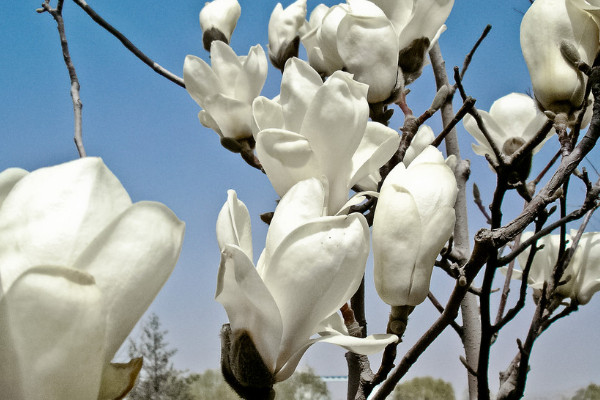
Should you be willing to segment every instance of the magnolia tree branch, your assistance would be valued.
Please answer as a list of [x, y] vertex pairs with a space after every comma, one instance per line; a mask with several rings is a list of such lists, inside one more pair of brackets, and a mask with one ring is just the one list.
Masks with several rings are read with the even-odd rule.
[[130, 51], [139, 59], [160, 75], [168, 79], [181, 87], [186, 88], [183, 79], [169, 71], [151, 59], [140, 50], [128, 39], [124, 35], [105, 20], [99, 15], [87, 4], [85, 0], [73, 0], [75, 4], [76, 4], [81, 8], [98, 24], [114, 36]]
[[82, 103], [80, 97], [80, 86], [74, 65], [71, 58], [65, 31], [64, 21], [62, 15], [64, 0], [58, 0], [56, 8], [52, 8], [49, 3], [50, 0], [45, 0], [41, 9], [35, 10], [39, 13], [47, 12], [53, 17], [56, 22], [61, 44], [64, 61], [68, 71], [71, 84], [70, 92], [73, 104], [74, 116], [74, 141], [80, 157], [85, 157], [86, 155], [82, 137]]

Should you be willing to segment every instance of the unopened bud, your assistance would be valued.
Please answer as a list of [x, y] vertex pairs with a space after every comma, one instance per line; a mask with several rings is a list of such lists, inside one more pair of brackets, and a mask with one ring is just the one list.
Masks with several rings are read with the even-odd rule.
[[282, 71], [283, 71], [287, 60], [294, 57], [298, 57], [300, 38], [301, 37], [297, 36], [290, 42], [287, 42], [281, 45], [281, 46], [276, 54], [272, 54], [269, 48], [269, 57], [273, 66]]
[[435, 96], [432, 102], [430, 109], [437, 111], [439, 109], [440, 109], [446, 100], [449, 92], [448, 86], [447, 85], [443, 85], [438, 91]]
[[576, 66], [581, 62], [581, 57], [579, 52], [575, 46], [569, 41], [562, 40], [560, 44], [560, 49], [561, 53], [566, 60], [572, 64]]
[[229, 42], [225, 34], [218, 29], [213, 27], [206, 30], [203, 34], [202, 41], [203, 39], [203, 45], [206, 50], [210, 52], [210, 48], [213, 41], [218, 40], [223, 42], [229, 45]]

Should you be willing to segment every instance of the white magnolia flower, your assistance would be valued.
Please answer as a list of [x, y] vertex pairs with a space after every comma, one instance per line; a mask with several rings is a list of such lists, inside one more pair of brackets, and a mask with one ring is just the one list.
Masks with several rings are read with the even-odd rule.
[[417, 132], [411, 141], [410, 145], [407, 149], [404, 157], [402, 162], [405, 166], [409, 166], [415, 158], [425, 150], [434, 141], [435, 137], [434, 133], [431, 127], [424, 124], [419, 127]]
[[298, 0], [284, 9], [280, 3], [277, 4], [272, 13], [270, 18], [268, 27], [269, 51], [269, 56], [273, 64], [276, 68], [283, 69], [286, 61], [291, 57], [298, 56], [299, 36], [300, 27], [304, 25], [307, 10], [306, 7], [306, 0]]
[[382, 10], [370, 1], [364, 0], [347, 0], [348, 4], [347, 13], [340, 22], [337, 31], [337, 49], [347, 71], [353, 74], [355, 80], [370, 85], [367, 98], [370, 103], [381, 102], [389, 98], [396, 87], [398, 72], [398, 38], [391, 21], [386, 16]]
[[389, 98], [395, 88], [398, 74], [398, 39], [392, 24], [380, 8], [368, 0], [348, 0], [347, 4], [339, 4], [328, 9], [318, 8], [313, 12], [305, 30], [302, 40], [306, 48], [311, 65], [321, 74], [330, 75], [337, 70], [343, 69], [353, 74], [355, 80], [369, 85], [368, 100], [373, 103], [383, 101]]
[[565, 42], [578, 51], [580, 59], [591, 65], [599, 49], [599, 32], [598, 27], [591, 15], [575, 6], [571, 0], [536, 0], [527, 11], [522, 20], [520, 38], [522, 51], [529, 70], [535, 96], [541, 108], [556, 113], [569, 113], [580, 108], [584, 100], [587, 77], [566, 60], [560, 51], [561, 43]]
[[[250, 219], [246, 206], [237, 199], [235, 192], [231, 190], [217, 220], [217, 236], [222, 256], [219, 270], [216, 298], [224, 307], [229, 317], [232, 338], [229, 349], [225, 349], [226, 368], [230, 370], [236, 383], [251, 387], [270, 387], [273, 383], [287, 379], [295, 369], [300, 359], [309, 346], [317, 342], [333, 343], [360, 354], [368, 354], [382, 350], [388, 344], [397, 341], [396, 335], [373, 335], [363, 339], [348, 336], [337, 312], [349, 299], [359, 286], [365, 270], [365, 265], [369, 251], [369, 228], [363, 216], [358, 214], [331, 217], [323, 216], [327, 201], [326, 183], [313, 178], [298, 183], [282, 198], [276, 210], [267, 235], [265, 248], [255, 269], [252, 260], [252, 249]], [[257, 361], [249, 368], [237, 368], [257, 351], [265, 371], [256, 371], [262, 367]], [[311, 339], [317, 332], [321, 337]]]
[[241, 8], [237, 0], [215, 0], [211, 2], [206, 2], [199, 15], [200, 22], [203, 33], [203, 43], [206, 50], [210, 52], [211, 44], [214, 40], [219, 40], [228, 44], [241, 14]]
[[[600, 291], [600, 232], [589, 232], [583, 234], [572, 258], [561, 279], [565, 284], [558, 286], [557, 293], [563, 296], [578, 301], [581, 305], [589, 302], [595, 292]], [[534, 256], [528, 277], [528, 285], [536, 291], [541, 291], [545, 282], [549, 281], [557, 261], [560, 243], [560, 235], [547, 235], [537, 241], [537, 247], [543, 246]], [[526, 266], [530, 248], [518, 256], [518, 261], [522, 268]], [[521, 279], [523, 271], [513, 270], [512, 279]], [[573, 231], [565, 237], [569, 242], [569, 248], [577, 231]], [[522, 242], [530, 238], [534, 233], [530, 232], [524, 232], [521, 238]]]
[[317, 72], [303, 61], [295, 58], [288, 60], [283, 75], [279, 102], [260, 97], [252, 104], [257, 132], [255, 136], [257, 154], [276, 192], [282, 197], [295, 183], [308, 178], [326, 176], [330, 185], [329, 210], [334, 215], [347, 200], [350, 188], [383, 165], [397, 150], [400, 138], [395, 131], [381, 124], [368, 121], [369, 110], [366, 99], [367, 89], [366, 85], [354, 81], [348, 73], [337, 71], [324, 84]]
[[406, 167], [401, 162], [390, 172], [383, 183], [375, 213], [373, 225], [374, 276], [377, 292], [383, 301], [394, 306], [419, 304], [427, 297], [433, 267], [437, 256], [452, 234], [455, 221], [454, 205], [458, 191], [454, 174], [444, 161], [442, 153], [433, 146], [429, 146]]
[[222, 137], [236, 139], [252, 137], [252, 114], [251, 105], [253, 101], [260, 93], [265, 82], [268, 68], [265, 52], [260, 45], [253, 46], [247, 57], [238, 57], [228, 45], [217, 40], [211, 47], [211, 59], [212, 67], [200, 58], [190, 55], [186, 57], [184, 65], [184, 80], [188, 93], [203, 109], [198, 115], [201, 123], [205, 126], [214, 130]]
[[406, 83], [410, 83], [419, 76], [424, 65], [426, 52], [436, 43], [440, 35], [447, 28], [444, 24], [449, 15], [455, 0], [370, 0], [382, 10], [392, 23], [398, 36], [398, 46], [400, 50], [399, 64], [404, 74]]
[[[518, 93], [511, 93], [495, 101], [492, 105], [489, 112], [479, 110], [480, 115], [497, 149], [506, 155], [511, 155], [520, 147], [534, 138], [537, 133], [547, 120], [546, 116], [538, 111], [532, 98], [524, 94]], [[484, 156], [488, 153], [493, 160], [498, 161], [489, 143], [479, 128], [474, 118], [468, 114], [463, 119], [464, 128], [477, 140], [478, 144], [472, 144], [473, 151], [477, 154]], [[538, 145], [534, 148], [533, 153], [537, 153], [556, 130], [552, 129], [550, 134]]]
[[85, 158], [28, 173], [22, 170], [11, 169], [0, 173], [0, 389], [3, 398], [14, 400], [112, 399], [121, 398], [132, 386], [141, 365], [140, 359], [126, 366], [110, 364], [111, 359], [172, 272], [180, 251], [185, 225], [163, 204], [152, 202], [132, 203], [127, 193], [118, 180], [98, 158]]

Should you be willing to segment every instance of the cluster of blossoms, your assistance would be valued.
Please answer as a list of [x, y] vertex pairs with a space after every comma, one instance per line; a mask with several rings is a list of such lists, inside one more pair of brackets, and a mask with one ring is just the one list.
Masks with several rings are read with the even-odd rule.
[[[259, 46], [253, 47], [247, 57], [237, 57], [226, 41], [217, 39], [210, 44], [211, 66], [197, 57], [187, 56], [184, 66], [184, 78], [189, 95], [203, 108], [199, 115], [201, 123], [217, 132], [223, 140], [251, 140], [263, 169], [281, 199], [270, 224], [265, 247], [255, 267], [253, 260], [249, 212], [232, 190], [216, 222], [221, 257], [216, 298], [226, 309], [230, 323], [223, 328], [222, 368], [227, 381], [243, 397], [259, 394], [267, 397], [274, 383], [288, 378], [309, 346], [316, 342], [334, 343], [359, 354], [370, 354], [399, 339], [391, 333], [362, 338], [349, 335], [338, 311], [356, 291], [364, 275], [370, 247], [370, 231], [363, 214], [348, 212], [367, 195], [379, 197], [373, 224], [373, 245], [375, 261], [375, 284], [382, 299], [392, 306], [414, 306], [425, 300], [435, 260], [452, 234], [455, 220], [453, 208], [457, 193], [451, 158], [446, 163], [440, 151], [429, 145], [433, 140], [433, 130], [423, 124], [401, 163], [396, 166], [382, 183], [379, 170], [397, 152], [401, 139], [396, 131], [369, 119], [370, 103], [391, 102], [421, 73], [429, 47], [436, 41], [452, 8], [453, 1], [394, 2], [354, 0], [332, 7], [318, 6], [306, 21], [306, 0], [299, 0], [284, 9], [279, 3], [270, 17], [268, 54], [273, 65], [282, 70], [281, 94], [273, 99], [258, 96], [266, 77], [266, 55]], [[215, 0], [203, 9], [222, 7], [222, 15], [230, 15], [230, 21], [215, 20], [210, 33], [204, 28], [204, 38], [230, 37], [237, 20], [237, 2]], [[308, 62], [296, 58], [300, 42], [307, 48]], [[352, 187], [371, 191], [349, 198]], [[382, 184], [381, 194], [374, 192]]]

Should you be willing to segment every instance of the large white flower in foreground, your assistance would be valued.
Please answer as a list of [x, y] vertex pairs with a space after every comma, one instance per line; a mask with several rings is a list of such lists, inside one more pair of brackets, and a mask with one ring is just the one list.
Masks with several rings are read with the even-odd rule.
[[433, 146], [428, 146], [406, 168], [403, 163], [398, 164], [389, 174], [383, 183], [375, 212], [373, 228], [374, 275], [377, 292], [383, 301], [393, 306], [416, 305], [422, 302], [427, 297], [433, 266], [439, 253], [452, 234], [455, 221], [454, 205], [458, 190], [453, 172], [445, 163], [442, 153]]
[[252, 115], [251, 105], [254, 99], [259, 96], [266, 79], [268, 66], [265, 53], [260, 45], [253, 46], [246, 57], [238, 57], [230, 46], [220, 41], [214, 41], [211, 47], [211, 59], [212, 67], [200, 58], [190, 55], [185, 58], [183, 76], [187, 91], [203, 110], [198, 114], [201, 124], [213, 130], [223, 138], [239, 139], [251, 137], [252, 133], [251, 125]]
[[241, 8], [237, 0], [215, 0], [211, 2], [206, 2], [199, 15], [200, 22], [203, 33], [203, 43], [206, 50], [210, 52], [211, 43], [215, 40], [219, 40], [228, 44], [241, 14]]
[[599, 32], [598, 27], [592, 16], [588, 13], [575, 6], [571, 0], [536, 0], [529, 8], [522, 20], [520, 31], [520, 39], [522, 51], [529, 70], [535, 96], [542, 109], [551, 111], [555, 113], [570, 113], [583, 105], [587, 77], [566, 60], [560, 50], [561, 42], [566, 42], [578, 51], [580, 58], [591, 66], [599, 48]]
[[[524, 144], [532, 140], [547, 120], [546, 116], [537, 110], [534, 100], [525, 94], [517, 93], [511, 93], [495, 101], [492, 105], [489, 112], [479, 110], [480, 115], [496, 147], [504, 154], [509, 156]], [[477, 140], [478, 144], [472, 144], [473, 151], [477, 154], [484, 156], [488, 153], [495, 162], [497, 160], [492, 148], [472, 116], [468, 114], [463, 119], [464, 128]], [[553, 128], [550, 134], [538, 145], [534, 148], [533, 153], [537, 153], [555, 131]]]
[[319, 74], [304, 61], [295, 58], [288, 60], [283, 74], [279, 102], [260, 97], [252, 104], [256, 127], [256, 150], [259, 159], [277, 193], [282, 197], [295, 183], [308, 178], [326, 176], [330, 184], [329, 212], [334, 215], [347, 201], [350, 188], [388, 161], [398, 148], [400, 138], [394, 130], [375, 122], [368, 121], [369, 110], [366, 98], [367, 86], [353, 80], [350, 74], [340, 71], [335, 72], [324, 84], [321, 80]]
[[[557, 293], [567, 298], [571, 298], [582, 304], [588, 303], [595, 292], [600, 291], [600, 232], [589, 232], [583, 234], [574, 255], [562, 276], [561, 281], [566, 281], [566, 283], [557, 287]], [[547, 235], [537, 241], [537, 247], [543, 246], [534, 256], [528, 277], [528, 285], [537, 291], [541, 291], [545, 282], [549, 281], [557, 261], [560, 243], [560, 235]], [[526, 266], [530, 249], [518, 255], [518, 261], [522, 268]], [[521, 279], [523, 271], [513, 270], [512, 279]], [[524, 232], [520, 241], [528, 240], [534, 233], [530, 232]], [[571, 235], [567, 234], [566, 238], [571, 244], [577, 232], [572, 230]]]
[[14, 400], [113, 399], [122, 397], [131, 387], [141, 364], [125, 366], [110, 364], [113, 356], [170, 275], [180, 252], [185, 225], [163, 204], [152, 202], [133, 203], [119, 181], [98, 158], [85, 158], [28, 173], [22, 170], [9, 169], [0, 174], [0, 276], [2, 293], [0, 299], [0, 389], [3, 398]]
[[[267, 235], [265, 249], [259, 260], [257, 268], [253, 266], [250, 220], [245, 204], [238, 200], [234, 191], [228, 191], [228, 198], [219, 215], [217, 223], [217, 235], [222, 257], [219, 271], [216, 298], [224, 307], [228, 315], [233, 339], [227, 360], [237, 382], [244, 386], [268, 386], [288, 378], [309, 346], [318, 341], [333, 343], [360, 354], [368, 354], [382, 350], [388, 344], [398, 340], [395, 335], [375, 335], [362, 339], [348, 336], [342, 323], [330, 323], [341, 318], [336, 313], [349, 299], [358, 287], [362, 279], [369, 250], [369, 229], [363, 215], [357, 214], [331, 217], [323, 216], [327, 201], [327, 190], [323, 182], [313, 178], [298, 183], [282, 198], [276, 210]], [[257, 371], [262, 367], [256, 363], [241, 369], [239, 364], [249, 360], [243, 357], [258, 350], [265, 371]], [[253, 382], [251, 376], [263, 376], [263, 381]], [[235, 341], [243, 337], [246, 345]], [[311, 339], [317, 332], [323, 336]]]

